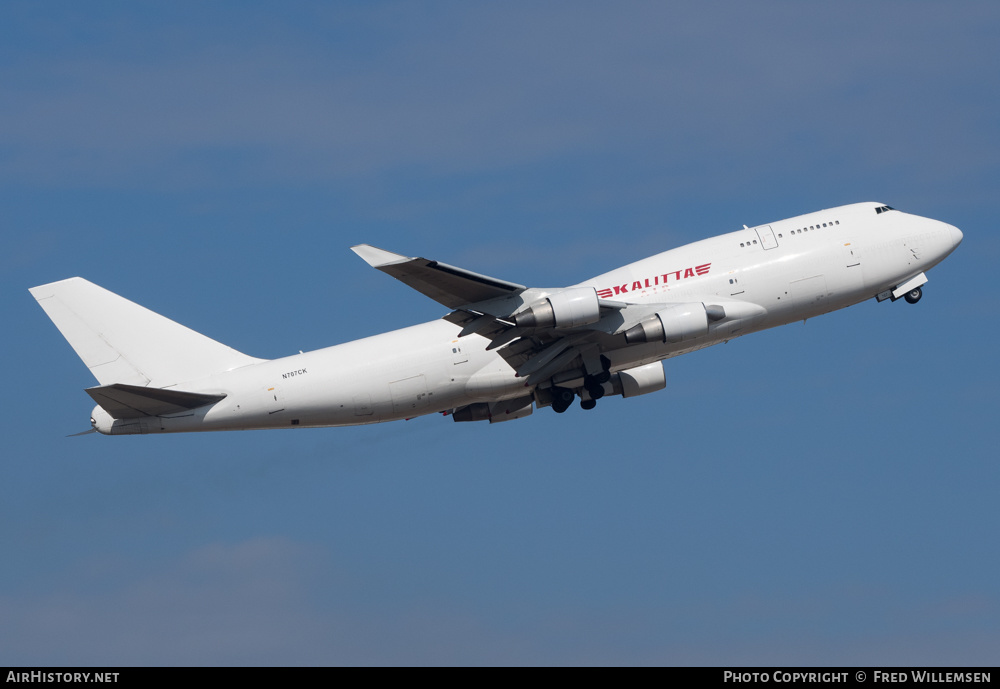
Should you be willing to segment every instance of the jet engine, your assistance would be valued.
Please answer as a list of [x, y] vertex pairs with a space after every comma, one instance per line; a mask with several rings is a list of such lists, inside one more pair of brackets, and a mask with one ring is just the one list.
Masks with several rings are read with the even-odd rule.
[[490, 420], [490, 404], [483, 402], [477, 402], [455, 410], [452, 414], [453, 421], [458, 422], [464, 422]]
[[649, 364], [620, 371], [612, 375], [607, 384], [611, 386], [612, 390], [611, 394], [620, 395], [625, 398], [646, 394], [664, 389], [666, 385], [664, 368], [661, 362], [654, 362]]
[[463, 422], [488, 420], [491, 424], [525, 417], [531, 414], [533, 410], [533, 396], [527, 395], [511, 400], [503, 400], [491, 403], [478, 402], [455, 410], [452, 415], [454, 422]]
[[625, 332], [625, 337], [628, 344], [635, 344], [655, 342], [674, 343], [708, 334], [709, 323], [726, 318], [725, 308], [716, 304], [707, 306], [703, 303], [687, 303], [673, 306], [658, 312], [642, 321]]
[[563, 290], [533, 304], [523, 311], [515, 315], [515, 323], [520, 328], [543, 328], [547, 327], [572, 328], [593, 323], [600, 319], [600, 306], [595, 287], [580, 287]]

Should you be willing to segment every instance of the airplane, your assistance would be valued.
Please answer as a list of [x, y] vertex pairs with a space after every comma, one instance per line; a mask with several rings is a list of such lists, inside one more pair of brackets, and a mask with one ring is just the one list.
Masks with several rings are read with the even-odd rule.
[[582, 409], [593, 409], [604, 396], [635, 397], [665, 388], [664, 360], [752, 333], [824, 314], [867, 300], [919, 302], [928, 271], [954, 251], [964, 237], [959, 229], [943, 222], [906, 213], [876, 202], [842, 206], [739, 230], [672, 249], [565, 288], [532, 288], [424, 258], [408, 257], [364, 244], [351, 247], [363, 260], [449, 309], [441, 319], [314, 351], [271, 360], [248, 356], [76, 276], [29, 290], [100, 383], [85, 390], [94, 401], [90, 431], [110, 435], [362, 425], [441, 413], [458, 422], [500, 422], [526, 417], [537, 407], [564, 413], [578, 397]]

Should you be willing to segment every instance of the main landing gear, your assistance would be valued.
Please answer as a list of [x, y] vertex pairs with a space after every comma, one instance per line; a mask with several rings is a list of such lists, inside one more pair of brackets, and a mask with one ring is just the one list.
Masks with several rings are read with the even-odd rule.
[[571, 389], [554, 387], [552, 390], [552, 407], [555, 412], [560, 414], [566, 411], [572, 403], [575, 397], [575, 393]]
[[921, 299], [922, 295], [922, 290], [919, 286], [905, 293], [904, 298], [908, 304], [915, 304]]
[[[580, 407], [585, 410], [590, 410], [596, 408], [596, 401], [606, 395], [603, 385], [609, 381], [611, 377], [610, 370], [610, 360], [602, 355], [599, 360], [603, 369], [600, 373], [584, 375], [583, 389], [580, 393], [581, 400]], [[572, 403], [576, 396], [574, 390], [568, 388], [552, 387], [552, 408], [557, 413], [564, 413]]]

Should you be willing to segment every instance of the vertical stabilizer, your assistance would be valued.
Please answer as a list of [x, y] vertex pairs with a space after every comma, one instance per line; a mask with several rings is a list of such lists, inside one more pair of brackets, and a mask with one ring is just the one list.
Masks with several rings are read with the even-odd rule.
[[239, 352], [81, 278], [75, 277], [33, 288], [29, 290], [69, 343], [102, 385], [117, 383], [163, 388], [181, 382], [194, 380], [262, 361]]

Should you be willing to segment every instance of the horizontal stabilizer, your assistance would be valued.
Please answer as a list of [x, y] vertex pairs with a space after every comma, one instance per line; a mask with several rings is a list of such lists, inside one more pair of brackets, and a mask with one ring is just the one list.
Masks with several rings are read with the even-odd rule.
[[515, 295], [525, 290], [525, 286], [494, 278], [456, 267], [423, 258], [412, 258], [364, 244], [352, 247], [353, 251], [370, 265], [388, 274], [441, 304], [451, 309], [495, 298]]
[[127, 419], [170, 414], [186, 411], [217, 402], [227, 396], [223, 394], [207, 394], [187, 392], [169, 389], [152, 388], [122, 384], [112, 384], [85, 389], [87, 393], [114, 419]]

